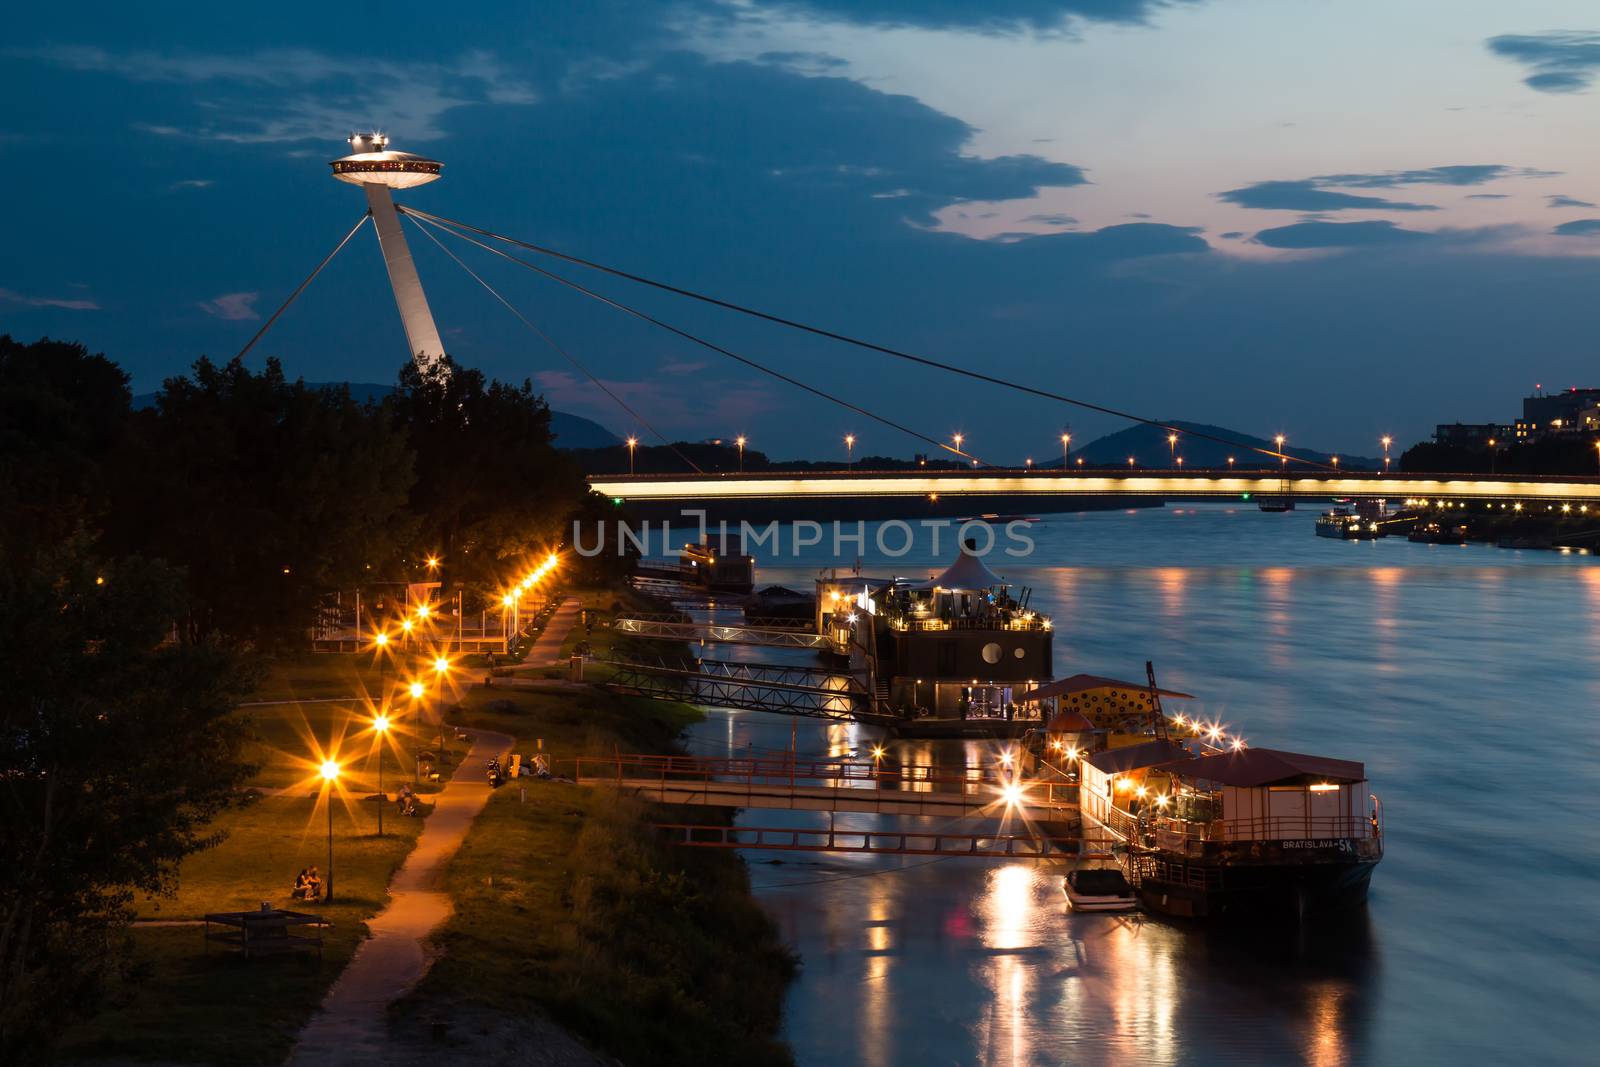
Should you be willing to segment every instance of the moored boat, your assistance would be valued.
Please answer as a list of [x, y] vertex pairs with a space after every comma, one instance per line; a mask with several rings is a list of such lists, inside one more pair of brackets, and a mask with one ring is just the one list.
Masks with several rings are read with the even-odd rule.
[[1084, 868], [1069, 872], [1063, 879], [1063, 892], [1074, 911], [1099, 912], [1135, 910], [1139, 902], [1133, 889], [1119, 868]]
[[1283, 915], [1301, 917], [1364, 904], [1371, 875], [1383, 854], [1381, 811], [1360, 763], [1265, 748], [1215, 749], [1196, 740], [1181, 742], [1163, 737], [1095, 754], [1083, 763], [1081, 801], [1084, 819], [1107, 833], [1117, 844], [1116, 856], [1143, 907], [1177, 917], [1254, 919]]
[[1345, 540], [1366, 540], [1375, 539], [1381, 536], [1379, 524], [1375, 521], [1368, 521], [1347, 508], [1335, 508], [1321, 514], [1316, 521], [1315, 531], [1318, 536]]

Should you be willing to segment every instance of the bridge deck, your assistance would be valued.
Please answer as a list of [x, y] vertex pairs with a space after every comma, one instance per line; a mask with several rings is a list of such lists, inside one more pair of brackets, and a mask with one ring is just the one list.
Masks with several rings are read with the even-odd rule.
[[680, 824], [657, 824], [657, 828], [672, 833], [680, 845], [691, 847], [741, 848], [766, 850], [964, 857], [997, 859], [1052, 858], [1078, 858], [1082, 856], [1079, 838], [1035, 835], [1027, 835], [811, 829]]
[[777, 760], [628, 756], [575, 760], [574, 780], [582, 784], [611, 787], [656, 802], [685, 805], [939, 817], [1022, 815], [1033, 819], [1062, 820], [1077, 816], [1077, 784], [1060, 779], [1015, 779], [1004, 769], [955, 772], [921, 765], [885, 767], [857, 763]]
[[825, 471], [690, 475], [590, 476], [590, 487], [598, 493], [625, 500], [674, 502], [684, 501], [941, 496], [1125, 496], [1146, 498], [1191, 499], [1293, 496], [1306, 498], [1353, 497], [1600, 502], [1600, 477], [1566, 475], [1530, 476], [1289, 470], [1286, 474], [1280, 470], [1222, 471], [1084, 470], [1080, 471], [1002, 470], [931, 472]]

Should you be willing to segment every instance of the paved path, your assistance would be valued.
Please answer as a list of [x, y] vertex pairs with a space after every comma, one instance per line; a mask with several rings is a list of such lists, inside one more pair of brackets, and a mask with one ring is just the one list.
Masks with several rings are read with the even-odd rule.
[[504, 754], [513, 741], [508, 735], [474, 730], [472, 747], [445, 788], [432, 798], [435, 804], [416, 845], [390, 884], [391, 900], [387, 907], [368, 923], [371, 933], [327, 994], [319, 1012], [303, 1032], [289, 1060], [291, 1067], [373, 1067], [391, 1062], [385, 1051], [388, 1040], [386, 1007], [414, 987], [430, 965], [423, 941], [448, 917], [452, 909], [448, 894], [440, 889], [443, 873], [491, 793], [482, 770], [489, 757]]
[[554, 665], [565, 665], [560, 658], [561, 649], [569, 633], [578, 622], [582, 604], [577, 597], [568, 597], [563, 601], [529, 651], [520, 666], [523, 669], [545, 668]]

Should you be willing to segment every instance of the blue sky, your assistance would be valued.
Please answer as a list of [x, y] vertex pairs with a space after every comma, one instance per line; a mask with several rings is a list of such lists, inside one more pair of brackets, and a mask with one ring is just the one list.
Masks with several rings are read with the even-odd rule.
[[[142, 391], [204, 354], [227, 359], [362, 212], [361, 196], [327, 176], [350, 128], [383, 128], [399, 147], [443, 159], [445, 179], [405, 196], [419, 207], [790, 315], [1118, 407], [1371, 455], [1382, 432], [1413, 441], [1438, 421], [1510, 418], [1532, 386], [1593, 385], [1600, 310], [1600, 12], [1590, 2], [1163, 0], [759, 0], [595, 3], [274, 5], [269, 11], [206, 4], [104, 5], [12, 14], [0, 72], [0, 149], [8, 178], [0, 331], [78, 339], [122, 362]], [[853, 431], [859, 453], [911, 454], [917, 442], [597, 307], [468, 248], [462, 255], [532, 318], [673, 437], [744, 433], [770, 453], [824, 455]], [[937, 437], [962, 430], [975, 453], [996, 462], [1051, 455], [1064, 424], [1081, 440], [1122, 427], [1115, 421], [903, 366], [605, 282], [600, 288]], [[361, 234], [254, 351], [309, 379], [392, 380], [406, 347], [371, 233]], [[412, 245], [448, 348], [500, 378], [532, 377], [557, 405], [629, 433], [638, 428], [418, 234]]]

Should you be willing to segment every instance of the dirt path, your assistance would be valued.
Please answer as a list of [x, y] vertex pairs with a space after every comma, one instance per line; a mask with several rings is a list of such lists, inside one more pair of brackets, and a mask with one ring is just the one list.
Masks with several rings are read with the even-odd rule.
[[303, 1032], [289, 1060], [291, 1067], [374, 1067], [393, 1061], [386, 1051], [388, 1040], [387, 1006], [417, 984], [431, 962], [424, 949], [424, 940], [452, 913], [450, 898], [440, 888], [444, 869], [461, 844], [475, 818], [491, 794], [482, 771], [488, 758], [505, 753], [513, 741], [508, 735], [474, 730], [472, 747], [445, 788], [433, 798], [436, 804], [414, 848], [390, 884], [391, 903], [368, 923], [372, 936], [362, 943], [325, 998], [319, 1012]]

